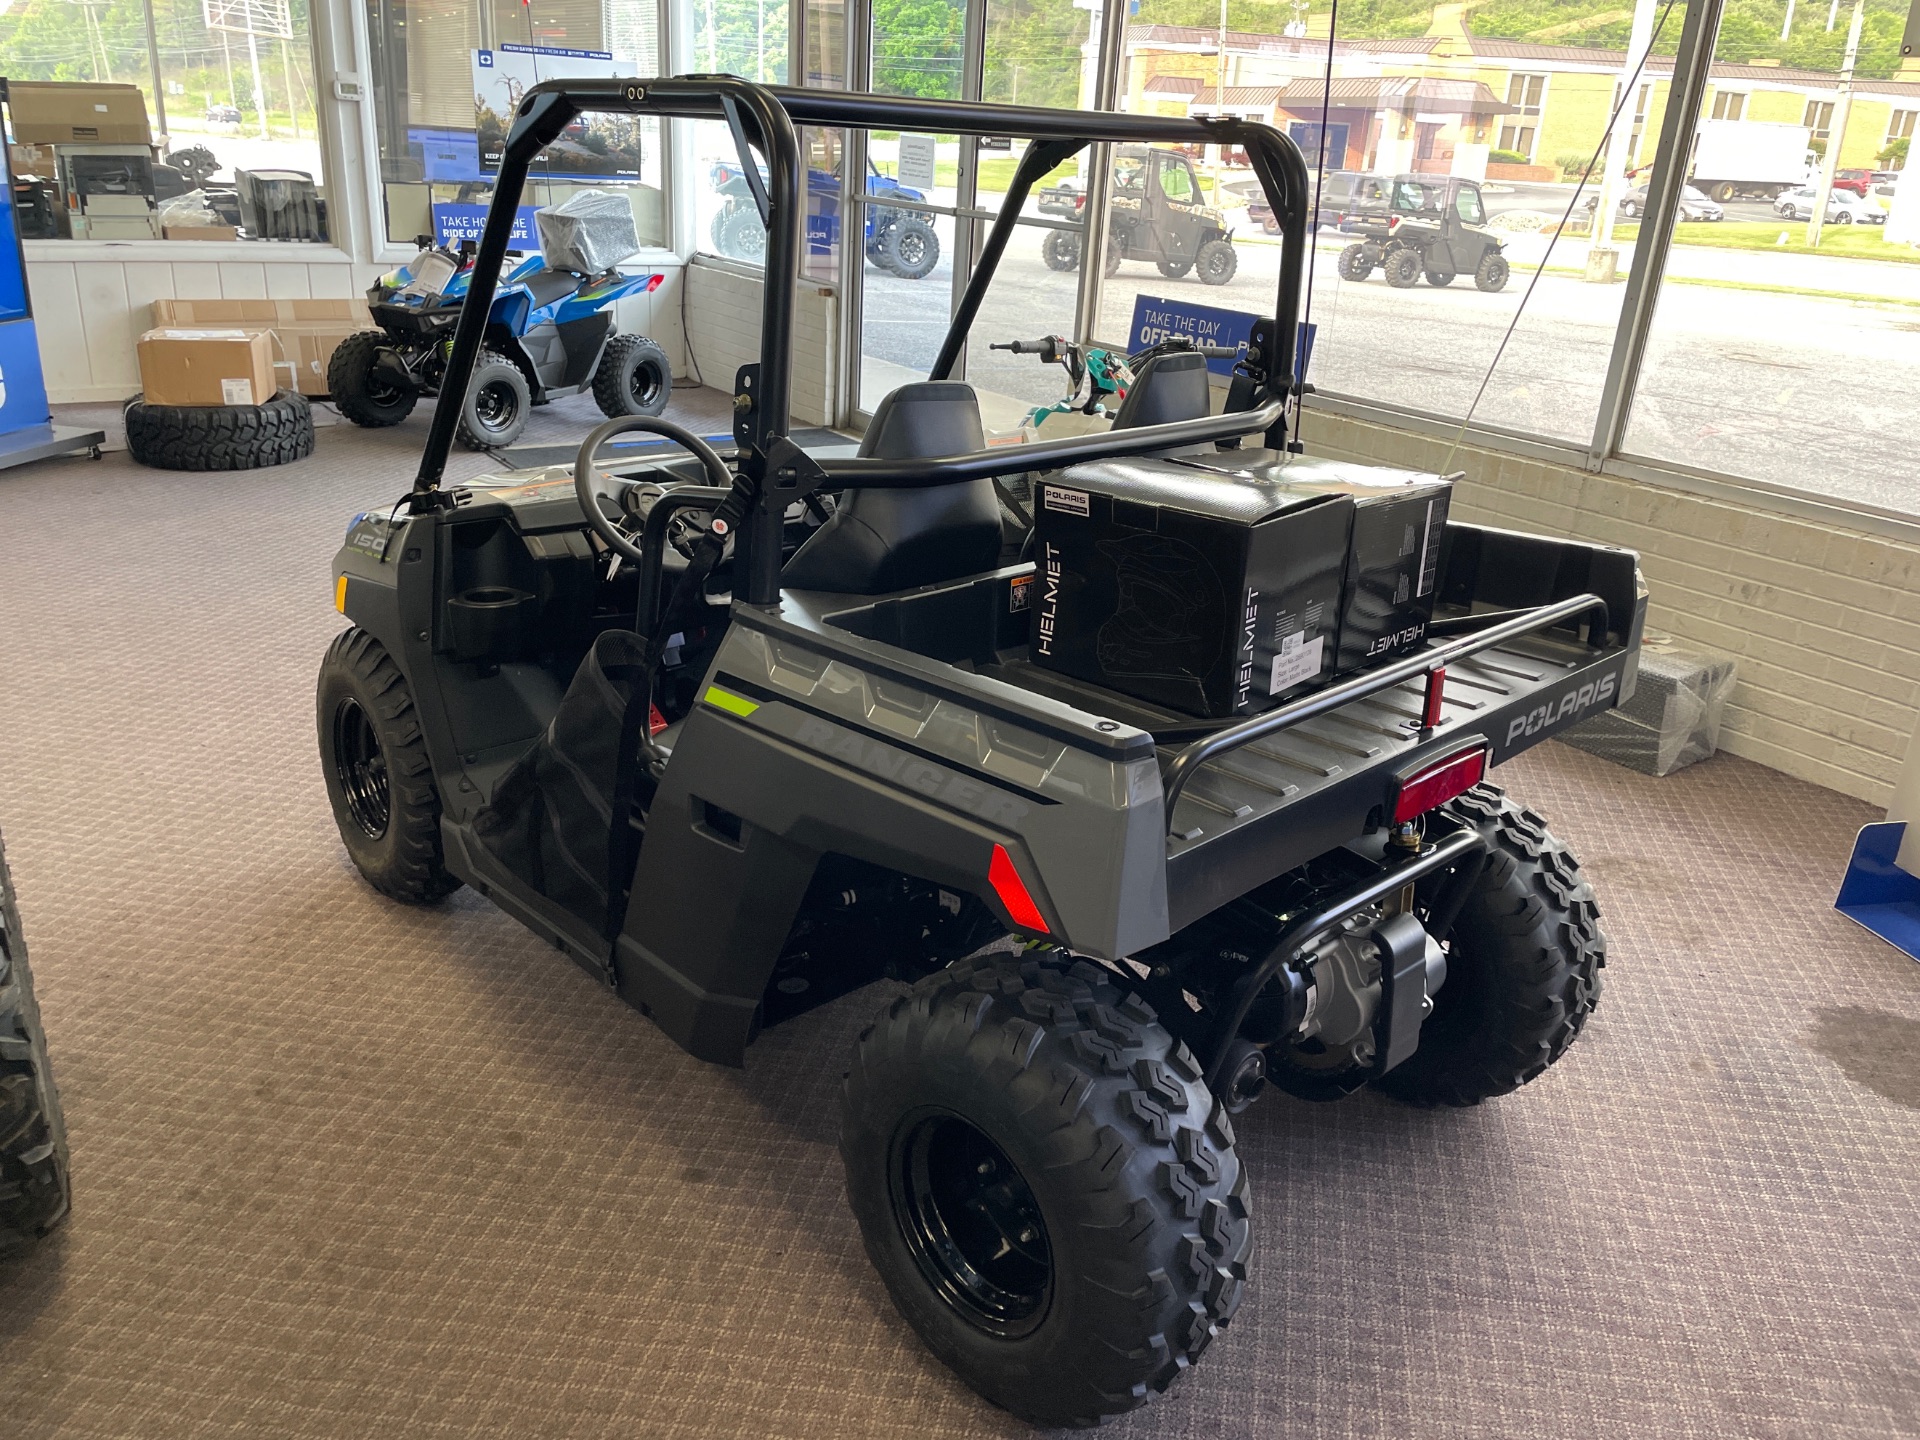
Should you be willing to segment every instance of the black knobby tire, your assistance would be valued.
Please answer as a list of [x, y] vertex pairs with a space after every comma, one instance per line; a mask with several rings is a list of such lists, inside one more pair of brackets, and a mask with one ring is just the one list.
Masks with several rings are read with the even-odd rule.
[[1083, 1425], [1136, 1407], [1185, 1372], [1240, 1304], [1252, 1244], [1247, 1186], [1225, 1110], [1206, 1087], [1196, 1058], [1159, 1023], [1150, 1007], [1088, 961], [1070, 966], [996, 953], [957, 962], [896, 999], [862, 1035], [844, 1090], [842, 1149], [850, 1201], [871, 1259], [900, 1311], [938, 1356], [986, 1398], [1039, 1425]]
[[1192, 270], [1194, 261], [1190, 260], [1161, 260], [1156, 263], [1159, 273], [1166, 278], [1173, 279], [1183, 278]]
[[458, 432], [461, 443], [471, 450], [487, 450], [511, 445], [524, 430], [532, 404], [531, 388], [525, 375], [509, 357], [493, 350], [483, 350], [478, 358], [461, 410]]
[[756, 210], [750, 206], [742, 206], [731, 213], [724, 227], [718, 249], [723, 255], [754, 264], [764, 264], [766, 248], [766, 230]]
[[657, 416], [663, 412], [672, 393], [671, 365], [663, 349], [646, 336], [628, 334], [615, 337], [607, 345], [594, 376], [593, 393], [597, 405], [608, 418], [628, 416]]
[[907, 216], [888, 228], [882, 237], [880, 249], [880, 263], [899, 278], [916, 280], [927, 277], [937, 265], [940, 255], [939, 237], [930, 223], [917, 216]]
[[1196, 253], [1195, 268], [1201, 283], [1210, 286], [1221, 286], [1231, 281], [1237, 272], [1238, 255], [1231, 242], [1223, 239], [1215, 239], [1204, 242]]
[[393, 344], [383, 331], [361, 331], [340, 342], [329, 361], [327, 375], [330, 398], [338, 410], [352, 423], [367, 428], [385, 428], [403, 422], [413, 410], [419, 396], [415, 389], [384, 384], [375, 373], [379, 352]]
[[1395, 288], [1410, 288], [1417, 284], [1423, 272], [1423, 261], [1419, 252], [1409, 248], [1400, 248], [1389, 252], [1382, 263], [1383, 275], [1388, 284]]
[[1513, 1091], [1541, 1074], [1565, 1053], [1598, 1003], [1606, 947], [1593, 894], [1569, 850], [1548, 831], [1542, 817], [1515, 804], [1496, 786], [1482, 785], [1444, 807], [1451, 818], [1479, 829], [1489, 842], [1490, 860], [1448, 935], [1448, 975], [1421, 1030], [1418, 1051], [1376, 1083], [1391, 1096], [1414, 1104], [1466, 1106]]
[[1077, 236], [1064, 231], [1051, 230], [1043, 241], [1041, 251], [1043, 261], [1049, 269], [1058, 272], [1068, 272], [1077, 268], [1080, 256], [1080, 241]]
[[1493, 293], [1503, 290], [1510, 276], [1510, 265], [1503, 255], [1492, 251], [1483, 256], [1475, 272], [1475, 284], [1482, 292]]
[[714, 214], [710, 224], [709, 231], [710, 241], [715, 252], [724, 254], [725, 237], [726, 227], [733, 213], [731, 209], [724, 208]]
[[1363, 281], [1371, 274], [1375, 264], [1374, 257], [1365, 243], [1357, 242], [1344, 248], [1339, 256], [1338, 269], [1341, 277], [1350, 281]]
[[309, 402], [296, 392], [280, 391], [260, 406], [183, 406], [151, 405], [141, 400], [130, 401], [124, 411], [128, 448], [133, 460], [150, 467], [181, 471], [228, 471], [277, 466], [307, 457], [314, 449], [314, 430]]
[[369, 883], [389, 897], [408, 903], [432, 903], [451, 893], [463, 883], [445, 869], [440, 827], [441, 803], [409, 685], [383, 644], [357, 626], [338, 635], [324, 656], [317, 685], [316, 720], [323, 772], [336, 823], [350, 858]]
[[11, 1253], [43, 1237], [66, 1217], [71, 1207], [68, 1144], [57, 1091], [52, 1077], [17, 904], [5, 858], [4, 844], [0, 844], [0, 1255]]
[[1110, 239], [1106, 253], [1104, 265], [1104, 275], [1109, 278], [1118, 273], [1124, 256], [1121, 244], [1116, 239]]

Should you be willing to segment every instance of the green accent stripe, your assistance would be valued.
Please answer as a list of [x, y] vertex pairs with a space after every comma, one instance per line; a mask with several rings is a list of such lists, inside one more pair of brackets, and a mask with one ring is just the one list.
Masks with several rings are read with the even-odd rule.
[[760, 707], [758, 702], [750, 700], [722, 689], [716, 685], [709, 685], [702, 698], [704, 702], [729, 713], [742, 718], [749, 717]]

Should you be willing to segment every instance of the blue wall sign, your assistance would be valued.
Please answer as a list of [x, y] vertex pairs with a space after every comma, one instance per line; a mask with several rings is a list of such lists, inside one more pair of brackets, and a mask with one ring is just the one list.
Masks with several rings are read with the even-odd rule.
[[[1196, 345], [1234, 349], [1243, 355], [1250, 341], [1253, 324], [1263, 317], [1249, 313], [1140, 294], [1136, 299], [1128, 345], [1134, 353], [1175, 336], [1188, 336]], [[1301, 325], [1297, 336], [1296, 379], [1304, 378], [1317, 326]], [[1223, 379], [1230, 378], [1235, 361], [1223, 358], [1208, 359], [1209, 373]]]
[[[444, 202], [435, 202], [431, 207], [436, 238], [441, 242], [456, 243], [462, 240], [479, 240], [489, 208], [485, 205]], [[518, 206], [508, 248], [537, 251], [540, 247], [535, 218], [536, 206]]]

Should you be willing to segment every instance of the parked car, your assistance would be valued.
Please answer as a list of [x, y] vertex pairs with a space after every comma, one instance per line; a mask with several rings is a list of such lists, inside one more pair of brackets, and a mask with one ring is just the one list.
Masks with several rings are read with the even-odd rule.
[[1833, 189], [1848, 191], [1864, 198], [1868, 194], [1874, 178], [1873, 172], [1860, 168], [1839, 169], [1834, 176]]
[[[1679, 205], [1679, 219], [1688, 222], [1709, 222], [1725, 220], [1725, 210], [1698, 188], [1690, 184], [1684, 187]], [[1634, 187], [1622, 195], [1617, 205], [1617, 216], [1634, 220], [1645, 212], [1649, 185], [1642, 184]], [[1597, 208], [1598, 198], [1596, 194], [1587, 198], [1586, 207], [1590, 212]]]
[[[1829, 193], [1824, 222], [1839, 224], [1886, 224], [1886, 212], [1870, 201], [1850, 191], [1835, 189]], [[1773, 203], [1775, 212], [1790, 220], [1811, 219], [1817, 200], [1817, 190], [1810, 185], [1783, 194]]]

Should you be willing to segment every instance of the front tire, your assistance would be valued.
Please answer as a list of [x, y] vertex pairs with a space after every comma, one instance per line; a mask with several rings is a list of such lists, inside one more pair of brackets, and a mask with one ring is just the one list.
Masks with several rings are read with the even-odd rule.
[[1375, 258], [1364, 242], [1350, 244], [1342, 250], [1338, 263], [1338, 271], [1342, 278], [1349, 281], [1363, 281], [1369, 277], [1375, 265]]
[[0, 844], [0, 1256], [25, 1248], [55, 1228], [68, 1214], [71, 1202], [68, 1143], [58, 1094], [52, 1078], [16, 900], [5, 858], [4, 846]]
[[940, 243], [937, 233], [929, 223], [917, 216], [907, 216], [888, 228], [882, 237], [879, 260], [884, 267], [902, 279], [916, 280], [927, 277], [937, 265], [940, 255]]
[[849, 1198], [869, 1255], [899, 1309], [935, 1353], [987, 1399], [1038, 1425], [1085, 1425], [1134, 1408], [1182, 1374], [1232, 1316], [1241, 1298], [1251, 1246], [1247, 1180], [1234, 1149], [1231, 1126], [1191, 1053], [1159, 1024], [1152, 1009], [1089, 961], [1064, 965], [998, 954], [959, 961], [901, 995], [863, 1035], [844, 1089], [842, 1142]]
[[355, 866], [376, 890], [404, 903], [433, 903], [458, 889], [462, 883], [445, 869], [440, 829], [441, 803], [409, 685], [382, 643], [357, 626], [342, 632], [331, 644], [321, 665], [316, 696], [316, 722], [324, 779], [340, 835]]
[[1496, 786], [1483, 784], [1444, 807], [1450, 818], [1478, 829], [1488, 842], [1490, 859], [1448, 935], [1448, 970], [1413, 1056], [1375, 1082], [1388, 1094], [1412, 1104], [1466, 1106], [1509, 1092], [1536, 1078], [1565, 1053], [1598, 1003], [1606, 945], [1593, 895], [1570, 851], [1548, 831], [1542, 817], [1517, 805]]
[[1238, 256], [1231, 242], [1220, 238], [1203, 243], [1196, 255], [1195, 268], [1202, 283], [1209, 286], [1222, 286], [1231, 281], [1237, 272]]
[[511, 359], [495, 350], [483, 350], [474, 368], [467, 392], [463, 398], [458, 433], [461, 443], [472, 450], [489, 450], [511, 445], [524, 430], [532, 402], [531, 389], [525, 375]]
[[672, 390], [670, 363], [663, 349], [650, 339], [639, 335], [619, 335], [609, 342], [601, 358], [593, 382], [593, 395], [600, 409], [609, 419], [631, 416], [657, 416], [664, 411]]
[[1475, 272], [1475, 286], [1483, 292], [1494, 293], [1503, 289], [1507, 283], [1510, 275], [1510, 265], [1503, 255], [1491, 252], [1483, 256]]
[[419, 392], [381, 383], [374, 372], [380, 350], [392, 344], [384, 331], [361, 331], [344, 339], [336, 348], [328, 364], [327, 377], [330, 397], [343, 416], [353, 423], [366, 428], [386, 428], [403, 422], [414, 409]]

